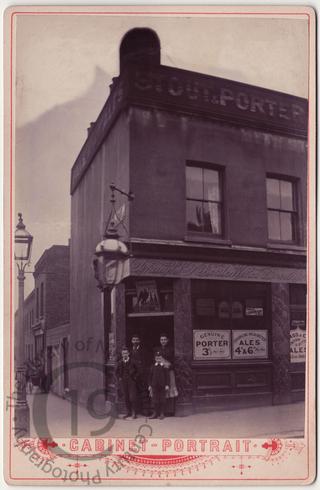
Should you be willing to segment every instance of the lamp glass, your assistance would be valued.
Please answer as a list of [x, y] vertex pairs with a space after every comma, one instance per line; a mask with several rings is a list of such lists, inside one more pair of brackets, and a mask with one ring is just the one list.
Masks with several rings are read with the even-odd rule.
[[116, 284], [117, 276], [117, 265], [115, 261], [110, 261], [105, 264], [105, 281], [108, 286], [112, 286]]
[[33, 237], [25, 230], [17, 230], [15, 234], [15, 247], [14, 252], [15, 256], [15, 260], [26, 261], [26, 262], [30, 260], [31, 245], [32, 243]]
[[123, 273], [124, 261], [122, 260], [112, 260], [114, 261], [110, 261], [105, 264], [105, 280], [107, 285], [112, 286], [119, 284], [121, 282]]

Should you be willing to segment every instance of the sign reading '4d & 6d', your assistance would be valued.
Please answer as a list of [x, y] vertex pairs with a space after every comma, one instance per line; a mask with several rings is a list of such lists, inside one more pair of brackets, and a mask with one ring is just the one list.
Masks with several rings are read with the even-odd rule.
[[232, 335], [233, 353], [232, 355], [233, 359], [264, 359], [268, 358], [268, 335], [267, 330], [233, 330]]
[[231, 359], [230, 336], [230, 330], [193, 330], [193, 341], [194, 347], [193, 352], [194, 360], [202, 360], [225, 359]]

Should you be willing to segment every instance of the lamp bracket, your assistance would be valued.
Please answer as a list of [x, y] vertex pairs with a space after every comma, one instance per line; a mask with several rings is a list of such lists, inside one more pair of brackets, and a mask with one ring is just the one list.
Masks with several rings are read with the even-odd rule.
[[[120, 238], [118, 233], [117, 228], [121, 225], [125, 231], [128, 236], [128, 230], [123, 221], [123, 217], [122, 219], [117, 215], [117, 211], [115, 205], [116, 204], [115, 193], [116, 192], [127, 197], [129, 203], [134, 200], [134, 193], [130, 190], [128, 193], [123, 190], [119, 188], [113, 183], [109, 185], [111, 192], [110, 202], [111, 204], [111, 208], [107, 222], [105, 227], [104, 238]], [[115, 217], [118, 221], [118, 224], [115, 223]]]
[[128, 201], [132, 201], [134, 198], [135, 197], [133, 193], [129, 189], [129, 193], [126, 192], [119, 188], [114, 185], [114, 183], [111, 183], [109, 186], [111, 190], [111, 200], [115, 200], [114, 193], [116, 191], [125, 196], [128, 198]]

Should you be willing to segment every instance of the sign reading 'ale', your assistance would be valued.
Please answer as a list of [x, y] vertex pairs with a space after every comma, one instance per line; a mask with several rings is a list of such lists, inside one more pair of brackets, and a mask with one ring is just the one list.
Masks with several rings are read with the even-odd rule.
[[268, 339], [267, 330], [235, 330], [232, 332], [233, 354], [232, 352], [233, 359], [266, 359], [268, 356]]
[[291, 363], [297, 363], [306, 361], [306, 331], [301, 329], [300, 326], [305, 328], [305, 321], [301, 320], [294, 320], [291, 322], [290, 339], [290, 359]]

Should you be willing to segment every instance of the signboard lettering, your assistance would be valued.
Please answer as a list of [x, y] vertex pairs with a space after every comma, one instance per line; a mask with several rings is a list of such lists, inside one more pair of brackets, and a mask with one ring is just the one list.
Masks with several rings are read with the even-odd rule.
[[235, 82], [230, 82], [212, 77], [209, 83], [202, 78], [197, 73], [197, 81], [185, 75], [172, 74], [167, 70], [162, 68], [162, 72], [145, 73], [141, 71], [136, 71], [134, 87], [137, 89], [144, 92], [148, 91], [170, 96], [174, 98], [189, 100], [210, 105], [220, 106], [223, 109], [233, 109], [239, 112], [263, 116], [270, 119], [278, 120], [283, 122], [288, 121], [302, 125], [306, 123], [306, 112], [302, 104], [296, 103], [288, 99], [284, 102], [280, 99], [280, 95], [276, 93], [266, 97], [261, 91], [261, 96], [255, 93], [260, 89], [254, 88], [244, 88]]
[[[306, 361], [306, 331], [301, 329], [298, 325], [297, 328], [290, 330], [290, 359], [291, 363], [297, 363]], [[302, 326], [305, 326], [305, 322], [303, 320], [299, 321], [295, 321]], [[293, 326], [294, 321], [292, 321], [290, 326]]]
[[263, 304], [261, 299], [250, 299], [246, 300], [246, 307], [245, 312], [246, 316], [263, 316]]
[[200, 360], [229, 359], [231, 358], [230, 337], [230, 330], [194, 330], [193, 333], [193, 356], [194, 360]]
[[267, 330], [234, 330], [232, 333], [232, 338], [233, 348], [232, 355], [233, 359], [264, 359], [268, 358], [268, 335]]

